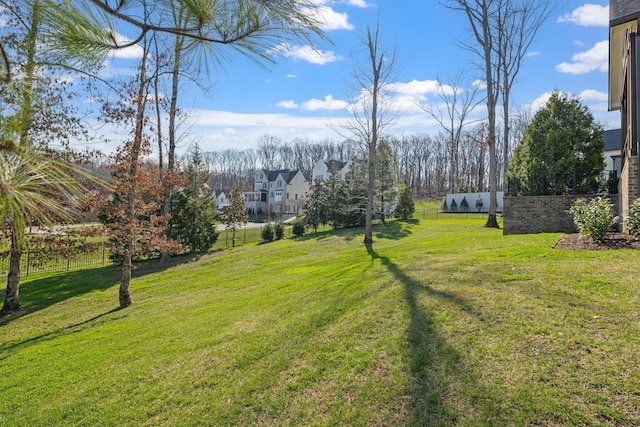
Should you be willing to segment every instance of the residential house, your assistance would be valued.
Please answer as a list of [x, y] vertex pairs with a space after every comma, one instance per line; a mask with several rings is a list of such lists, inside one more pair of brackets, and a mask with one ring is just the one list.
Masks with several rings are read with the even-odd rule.
[[327, 179], [332, 175], [335, 175], [337, 180], [343, 180], [350, 169], [351, 161], [327, 160], [329, 161], [322, 160], [318, 160], [314, 166], [312, 172], [312, 179], [323, 181]]
[[221, 213], [224, 206], [229, 206], [230, 204], [228, 197], [231, 191], [227, 190], [213, 190], [213, 196], [215, 200], [216, 205], [216, 209], [218, 213]]
[[309, 190], [309, 180], [302, 171], [285, 169], [272, 171], [263, 169], [258, 171], [255, 182], [254, 190], [260, 194], [253, 206], [248, 206], [250, 210], [252, 208], [258, 213], [282, 215], [287, 214], [298, 214], [302, 213], [307, 194]]
[[[639, 197], [640, 177], [638, 170], [638, 155], [640, 120], [640, 112], [638, 103], [640, 74], [640, 65], [639, 61], [640, 53], [640, 35], [638, 31], [638, 22], [640, 18], [640, 0], [610, 0], [609, 7], [610, 34], [609, 39], [609, 111], [617, 110], [621, 112], [621, 129], [620, 142], [621, 154], [620, 158], [621, 172], [618, 186], [619, 196], [619, 211], [622, 217], [626, 216], [632, 201]], [[623, 220], [623, 229], [626, 230], [626, 224]]]

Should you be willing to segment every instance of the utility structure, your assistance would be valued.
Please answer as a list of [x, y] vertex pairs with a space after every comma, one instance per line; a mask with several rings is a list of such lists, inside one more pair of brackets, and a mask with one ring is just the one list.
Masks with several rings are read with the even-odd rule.
[[[640, 16], [640, 0], [610, 0], [609, 11], [610, 17], [609, 88], [609, 111], [619, 110], [621, 114], [621, 174], [619, 182], [619, 211], [623, 217], [627, 216], [631, 202], [639, 197], [640, 179], [638, 172], [638, 158], [640, 119], [640, 37], [638, 31]], [[623, 221], [623, 230], [627, 232], [625, 221]]]

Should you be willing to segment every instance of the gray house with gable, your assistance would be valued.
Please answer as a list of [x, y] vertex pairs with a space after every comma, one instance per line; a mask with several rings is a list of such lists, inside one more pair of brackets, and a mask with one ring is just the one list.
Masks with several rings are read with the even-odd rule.
[[279, 170], [270, 170], [262, 169], [257, 172], [254, 187], [254, 191], [260, 194], [255, 203], [254, 211], [269, 215], [274, 214], [278, 215], [291, 214], [296, 215], [302, 213], [303, 208], [306, 200], [306, 195], [309, 191], [309, 178], [305, 176], [302, 171], [285, 169]]

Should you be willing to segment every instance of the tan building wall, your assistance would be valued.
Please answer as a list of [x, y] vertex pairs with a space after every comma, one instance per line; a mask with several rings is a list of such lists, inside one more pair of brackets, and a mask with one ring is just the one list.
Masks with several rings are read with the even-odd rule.
[[619, 209], [623, 218], [622, 227], [622, 232], [628, 232], [625, 219], [627, 216], [629, 207], [632, 202], [639, 197], [638, 190], [638, 157], [636, 156], [627, 158], [621, 174], [619, 187], [620, 201], [620, 205]]

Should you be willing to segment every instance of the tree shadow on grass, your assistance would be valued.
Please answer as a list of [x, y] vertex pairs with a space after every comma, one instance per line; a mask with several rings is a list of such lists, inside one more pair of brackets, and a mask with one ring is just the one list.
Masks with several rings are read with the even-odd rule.
[[[18, 318], [31, 313], [44, 309], [61, 302], [93, 291], [103, 291], [120, 284], [121, 276], [120, 265], [109, 265], [102, 267], [70, 271], [61, 273], [54, 273], [40, 278], [24, 281], [20, 286], [20, 302], [22, 307], [20, 311], [8, 314], [0, 314], [0, 326], [5, 325]], [[160, 264], [158, 259], [135, 262], [132, 278], [142, 277], [148, 274], [157, 273], [176, 266], [199, 259], [201, 253], [171, 257]], [[2, 289], [2, 298], [0, 302], [4, 301], [5, 291]], [[114, 303], [118, 301], [114, 298]]]
[[62, 336], [86, 330], [96, 326], [97, 324], [104, 323], [115, 319], [106, 319], [104, 317], [122, 310], [119, 306], [113, 309], [95, 316], [89, 319], [58, 329], [11, 344], [5, 344], [0, 347], [0, 360], [6, 359], [13, 350], [17, 348], [51, 340]]
[[[411, 235], [411, 224], [417, 224], [418, 220], [393, 220], [383, 224], [381, 223], [374, 224], [373, 231], [376, 238], [381, 239], [397, 240]], [[310, 233], [294, 238], [299, 241], [318, 240], [318, 241], [335, 238], [341, 238], [347, 241], [351, 241], [355, 239], [363, 239], [364, 233], [364, 226], [354, 226], [345, 228], [322, 231], [315, 233]]]
[[23, 316], [49, 307], [71, 298], [94, 291], [105, 290], [117, 284], [119, 278], [117, 266], [106, 266], [90, 269], [79, 270], [53, 274], [23, 282], [20, 286], [20, 302], [23, 309], [14, 313], [0, 315], [0, 326], [7, 324]]
[[375, 226], [373, 230], [376, 238], [382, 239], [397, 240], [407, 237], [412, 233], [410, 226], [408, 225], [413, 223], [408, 220], [395, 220], [393, 221], [389, 221], [383, 224], [379, 224]]
[[[378, 258], [382, 263], [404, 287], [405, 300], [409, 311], [410, 322], [407, 328], [407, 337], [410, 353], [408, 364], [413, 379], [412, 400], [411, 404], [412, 414], [410, 425], [448, 425], [455, 424], [456, 414], [447, 406], [445, 400], [448, 393], [448, 385], [444, 378], [447, 374], [459, 372], [462, 368], [463, 355], [446, 341], [444, 337], [435, 329], [433, 315], [423, 308], [420, 303], [421, 294], [425, 294], [458, 305], [462, 310], [475, 316], [474, 310], [465, 300], [450, 292], [435, 289], [409, 276], [396, 264], [387, 257], [379, 255], [371, 246], [367, 246], [367, 250], [373, 261]], [[475, 387], [475, 384], [468, 384], [469, 387]]]

